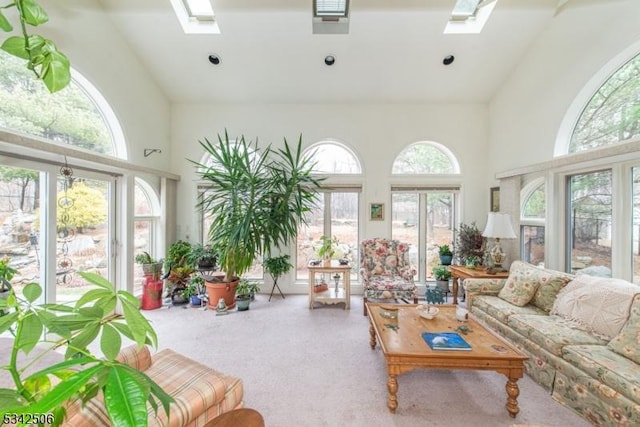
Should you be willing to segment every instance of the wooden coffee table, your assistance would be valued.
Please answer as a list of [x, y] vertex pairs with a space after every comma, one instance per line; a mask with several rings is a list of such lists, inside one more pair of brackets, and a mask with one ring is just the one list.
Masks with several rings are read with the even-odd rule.
[[[456, 305], [438, 305], [440, 312], [433, 321], [421, 318], [415, 304], [399, 304], [365, 303], [370, 322], [370, 345], [373, 350], [379, 341], [387, 365], [388, 375], [387, 383], [388, 395], [387, 406], [393, 414], [398, 406], [397, 397], [398, 385], [397, 376], [418, 368], [435, 369], [489, 370], [504, 374], [507, 378], [506, 388], [507, 396], [506, 408], [512, 418], [519, 412], [517, 398], [520, 392], [516, 381], [524, 376], [524, 362], [528, 357], [519, 352], [515, 348], [473, 319], [466, 322], [458, 322], [455, 317]], [[472, 330], [462, 337], [473, 347], [471, 351], [441, 350], [432, 350], [423, 339], [422, 332], [454, 332], [459, 325], [465, 325]], [[385, 310], [380, 306], [391, 306], [397, 309], [397, 319], [391, 319], [380, 316]]]

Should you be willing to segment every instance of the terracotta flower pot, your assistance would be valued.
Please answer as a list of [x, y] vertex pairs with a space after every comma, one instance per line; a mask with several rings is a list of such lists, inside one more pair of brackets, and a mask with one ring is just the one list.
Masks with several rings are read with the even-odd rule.
[[214, 276], [212, 281], [205, 281], [205, 285], [207, 290], [209, 309], [216, 309], [219, 299], [223, 298], [228, 309], [231, 309], [235, 307], [235, 291], [240, 279], [235, 277], [235, 280], [231, 282], [222, 282], [223, 276]]

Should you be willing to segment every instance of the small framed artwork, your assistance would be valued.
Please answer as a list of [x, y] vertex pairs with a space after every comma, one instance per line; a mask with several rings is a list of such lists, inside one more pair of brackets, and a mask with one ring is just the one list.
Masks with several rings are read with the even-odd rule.
[[500, 208], [500, 187], [493, 187], [491, 188], [490, 189], [490, 211], [493, 212], [499, 212]]
[[370, 220], [375, 221], [380, 221], [384, 220], [384, 204], [382, 203], [371, 203], [370, 206]]

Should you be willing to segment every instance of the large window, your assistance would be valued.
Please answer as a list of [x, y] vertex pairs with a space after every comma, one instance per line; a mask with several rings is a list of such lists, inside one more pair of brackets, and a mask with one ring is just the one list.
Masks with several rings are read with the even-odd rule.
[[544, 267], [545, 255], [545, 220], [546, 212], [545, 189], [544, 181], [536, 180], [530, 185], [524, 188], [522, 192], [524, 202], [522, 203], [520, 224], [521, 222], [521, 259], [532, 264]]
[[[392, 237], [410, 244], [410, 258], [418, 273], [417, 280], [423, 282], [432, 277], [432, 268], [439, 263], [438, 250], [440, 245], [452, 245], [454, 228], [457, 216], [458, 185], [450, 182], [446, 175], [459, 175], [460, 169], [457, 160], [451, 151], [441, 144], [429, 141], [413, 143], [399, 153], [393, 164], [392, 175], [409, 181], [405, 184], [392, 187], [392, 203], [391, 207]], [[430, 185], [424, 185], [427, 180]]]
[[640, 285], [640, 167], [634, 167], [632, 170], [632, 204], [633, 208], [632, 213], [632, 246], [631, 250], [632, 256], [632, 272], [633, 282]]
[[574, 272], [581, 270], [586, 273], [602, 276], [611, 276], [612, 214], [612, 174], [610, 170], [573, 175], [568, 178], [568, 210], [567, 239], [570, 247], [568, 265], [569, 271]]
[[[134, 195], [134, 254], [145, 252], [149, 253], [153, 259], [160, 260], [164, 256], [159, 253], [157, 240], [160, 212], [160, 208], [158, 198], [152, 188], [144, 181], [140, 179], [136, 179]], [[134, 271], [134, 285], [133, 290], [135, 295], [141, 294], [142, 289], [142, 285], [145, 280], [141, 264], [135, 264]]]

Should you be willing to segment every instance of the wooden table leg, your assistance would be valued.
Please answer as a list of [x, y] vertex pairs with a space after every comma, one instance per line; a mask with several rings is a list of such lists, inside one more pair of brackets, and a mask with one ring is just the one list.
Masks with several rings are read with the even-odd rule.
[[458, 289], [459, 287], [458, 278], [454, 276], [452, 279], [453, 295], [453, 304], [458, 304]]
[[388, 393], [388, 400], [387, 404], [390, 412], [395, 413], [398, 405], [397, 400], [397, 392], [398, 388], [397, 375], [393, 374], [389, 374], [387, 383]]
[[517, 384], [517, 378], [509, 378], [506, 385], [507, 396], [508, 395], [506, 407], [511, 417], [514, 419], [519, 411], [518, 405], [517, 398], [519, 394], [519, 388]]
[[369, 344], [370, 342], [371, 349], [375, 349], [376, 345], [376, 340], [375, 331], [372, 323], [370, 323], [369, 330], [370, 335], [370, 339]]

